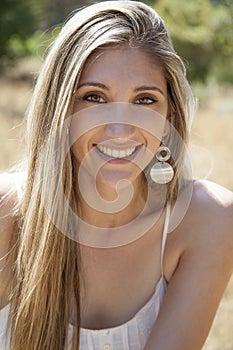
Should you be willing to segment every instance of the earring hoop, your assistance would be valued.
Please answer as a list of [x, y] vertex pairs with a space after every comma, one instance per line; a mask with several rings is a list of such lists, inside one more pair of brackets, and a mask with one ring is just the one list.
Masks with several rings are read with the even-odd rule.
[[161, 162], [165, 162], [170, 159], [171, 155], [171, 152], [169, 148], [164, 145], [164, 143], [162, 143], [162, 144], [158, 149], [156, 153], [156, 159]]
[[174, 175], [174, 170], [171, 165], [167, 162], [171, 157], [171, 153], [170, 149], [166, 146], [165, 145], [163, 141], [162, 141], [160, 146], [157, 151], [155, 156], [158, 161], [158, 163], [154, 164], [151, 169], [150, 171], [150, 175], [153, 182], [155, 182], [159, 184], [166, 184], [170, 182], [173, 179]]

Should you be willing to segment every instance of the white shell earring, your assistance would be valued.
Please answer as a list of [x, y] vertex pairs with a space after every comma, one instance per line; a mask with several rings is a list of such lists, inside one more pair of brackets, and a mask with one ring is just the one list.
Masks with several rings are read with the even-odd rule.
[[154, 165], [153, 165], [150, 171], [151, 180], [159, 184], [164, 184], [169, 183], [172, 179], [174, 175], [174, 171], [171, 165], [166, 162], [170, 159], [171, 155], [171, 152], [169, 148], [164, 145], [163, 140], [161, 144], [161, 145], [158, 149], [155, 156], [158, 161], [159, 162]]

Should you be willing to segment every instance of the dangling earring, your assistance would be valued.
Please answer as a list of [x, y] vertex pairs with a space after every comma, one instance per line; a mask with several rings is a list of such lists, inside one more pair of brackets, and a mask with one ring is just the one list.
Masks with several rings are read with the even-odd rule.
[[163, 141], [162, 141], [160, 146], [157, 151], [155, 156], [158, 161], [159, 162], [154, 165], [153, 165], [150, 171], [150, 175], [152, 180], [157, 183], [160, 184], [164, 184], [169, 183], [172, 179], [174, 175], [174, 171], [171, 165], [166, 162], [170, 159], [171, 155], [171, 152], [169, 148], [165, 146]]

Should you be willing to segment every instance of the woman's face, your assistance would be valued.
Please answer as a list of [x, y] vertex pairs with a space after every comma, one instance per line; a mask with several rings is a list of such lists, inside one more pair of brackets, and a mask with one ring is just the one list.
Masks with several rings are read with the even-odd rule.
[[[152, 59], [141, 49], [124, 46], [119, 48], [114, 48], [100, 51], [92, 55], [88, 60], [82, 72], [76, 92], [74, 108], [74, 114], [90, 107], [98, 106], [99, 110], [104, 112], [104, 108], [112, 102], [117, 102], [121, 104], [111, 104], [114, 108], [118, 106], [127, 106], [132, 105], [136, 108], [141, 111], [138, 107], [147, 107], [144, 111], [157, 112], [166, 119], [168, 111], [167, 87], [162, 68], [158, 60]], [[72, 145], [72, 151], [75, 157], [78, 167], [85, 157], [89, 152], [89, 165], [87, 170], [90, 174], [92, 161], [100, 161], [101, 167], [98, 172], [98, 176], [95, 175], [96, 180], [115, 187], [116, 182], [123, 178], [132, 181], [136, 179], [142, 173], [142, 169], [132, 160], [136, 157], [143, 157], [146, 147], [154, 154], [159, 146], [160, 140], [143, 128], [147, 114], [141, 116], [142, 127], [129, 122], [125, 123], [114, 122], [114, 119], [108, 124], [97, 126], [82, 134]]]

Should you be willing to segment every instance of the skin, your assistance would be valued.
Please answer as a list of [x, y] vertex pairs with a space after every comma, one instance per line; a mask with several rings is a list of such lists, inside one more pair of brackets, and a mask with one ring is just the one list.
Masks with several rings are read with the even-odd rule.
[[[92, 107], [106, 103], [117, 102], [126, 103], [143, 106], [148, 108], [152, 111], [158, 112], [165, 120], [168, 112], [167, 89], [166, 83], [161, 66], [157, 60], [152, 61], [146, 54], [139, 50], [125, 47], [118, 49], [113, 49], [97, 53], [89, 59], [84, 69], [77, 88], [75, 104], [73, 112], [76, 113], [88, 107]], [[122, 211], [111, 215], [94, 211], [83, 201], [81, 203], [82, 211], [86, 214], [84, 219], [92, 218], [92, 224], [100, 226], [103, 221], [107, 227], [118, 226], [129, 221], [137, 215], [141, 210], [145, 203], [145, 185], [143, 185], [143, 178], [141, 169], [132, 162], [121, 164], [113, 164], [107, 161], [101, 168], [96, 177], [95, 182], [100, 195], [106, 200], [114, 200], [116, 196], [115, 188], [118, 181], [122, 179], [127, 179], [134, 186], [134, 197], [126, 211]], [[96, 128], [82, 135], [73, 145], [72, 150], [75, 156], [77, 169], [82, 161], [85, 155], [93, 148], [93, 144], [106, 143], [113, 145], [119, 140], [122, 139], [136, 142], [149, 150], [154, 154], [160, 145], [160, 141], [148, 132], [133, 125], [115, 123]], [[91, 155], [90, 167], [85, 175], [85, 177], [92, 173], [92, 163], [96, 159]], [[145, 157], [144, 149], [140, 149], [141, 157]], [[91, 186], [86, 185], [85, 190], [86, 192]]]
[[[190, 205], [182, 221], [167, 238], [163, 264], [164, 276], [168, 282], [168, 288], [158, 317], [144, 350], [161, 349], [165, 350], [200, 349], [205, 341], [219, 303], [233, 270], [233, 221], [232, 217], [233, 195], [230, 191], [216, 184], [206, 181], [195, 181]], [[81, 246], [84, 274], [84, 290], [81, 295], [84, 307], [82, 311], [82, 327], [97, 329], [117, 326], [129, 320], [150, 298], [161, 275], [160, 263], [161, 240], [164, 221], [164, 211], [154, 227], [139, 239], [130, 244], [116, 248], [102, 249]], [[87, 101], [84, 97], [88, 93], [99, 95], [108, 102], [117, 102], [136, 103], [142, 95], [141, 103], [146, 101], [144, 94], [156, 97], [157, 102], [147, 106], [162, 114], [166, 118], [169, 110], [165, 80], [159, 63], [152, 65], [149, 57], [138, 49], [123, 48], [125, 49], [110, 49], [99, 55], [92, 57], [87, 64], [82, 74], [80, 84], [94, 81], [109, 86], [108, 90], [95, 86], [84, 86], [77, 90], [74, 112], [100, 102], [99, 96]], [[145, 203], [144, 189], [142, 185], [142, 176], [134, 164], [105, 164], [97, 178], [97, 187], [102, 196], [107, 199], [115, 198], [114, 186], [124, 174], [133, 184], [135, 194], [130, 205], [124, 210], [114, 215], [101, 213], [91, 209], [83, 200], [81, 204], [85, 219], [99, 226], [104, 221], [106, 227], [116, 227], [134, 218], [142, 208]], [[121, 128], [115, 124], [114, 133], [109, 135], [108, 127], [101, 127], [87, 133], [74, 144], [72, 150], [75, 156], [77, 169], [85, 155], [95, 143], [108, 139], [127, 137], [141, 142], [155, 153], [159, 143], [141, 129]], [[11, 202], [1, 206], [1, 236], [0, 253], [2, 257], [8, 250], [9, 240], [13, 233], [13, 218], [6, 216], [16, 200], [16, 195]], [[2, 175], [0, 187], [2, 197], [13, 186], [8, 177]], [[135, 93], [135, 87], [156, 85], [163, 93], [154, 90]], [[0, 273], [0, 286], [10, 277], [10, 269]], [[8, 294], [0, 287], [1, 307], [7, 303]], [[0, 268], [4, 266], [4, 258], [1, 262]]]

